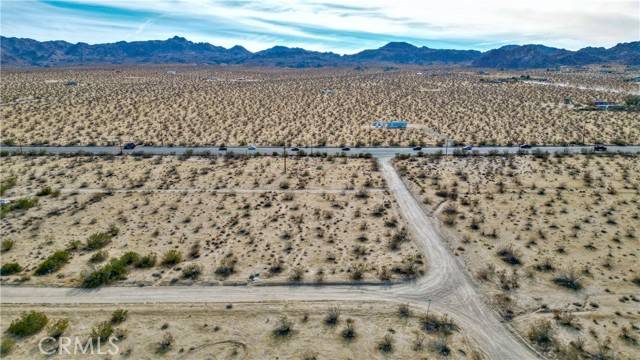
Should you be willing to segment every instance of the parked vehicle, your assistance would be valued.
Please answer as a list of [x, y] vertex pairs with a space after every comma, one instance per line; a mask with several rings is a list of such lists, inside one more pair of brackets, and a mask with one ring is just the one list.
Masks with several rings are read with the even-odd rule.
[[137, 146], [133, 143], [126, 143], [125, 145], [124, 143], [123, 149], [126, 150], [131, 150], [135, 148]]

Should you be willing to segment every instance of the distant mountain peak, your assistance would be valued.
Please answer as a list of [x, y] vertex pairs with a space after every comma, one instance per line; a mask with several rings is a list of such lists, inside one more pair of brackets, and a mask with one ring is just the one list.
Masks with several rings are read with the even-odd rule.
[[176, 35], [169, 39], [167, 39], [167, 41], [180, 42], [191, 43], [190, 41], [183, 37], [181, 37], [177, 35]]
[[406, 50], [404, 51], [418, 49], [418, 47], [406, 42], [390, 42], [378, 49], [395, 50]]

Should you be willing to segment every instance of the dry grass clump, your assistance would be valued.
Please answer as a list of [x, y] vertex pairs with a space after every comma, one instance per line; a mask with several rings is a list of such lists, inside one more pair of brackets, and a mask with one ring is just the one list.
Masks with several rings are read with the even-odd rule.
[[[583, 154], [571, 156], [560, 154], [549, 156], [541, 154], [528, 156], [423, 157], [396, 160], [412, 190], [422, 198], [439, 199], [424, 205], [449, 226], [440, 227], [450, 241], [452, 251], [463, 258], [471, 273], [491, 295], [493, 302], [505, 319], [513, 321], [516, 328], [526, 337], [533, 320], [545, 319], [545, 314], [559, 311], [557, 319], [531, 335], [532, 341], [555, 351], [568, 351], [582, 339], [584, 349], [592, 354], [599, 353], [599, 345], [603, 339], [610, 338], [612, 351], [618, 357], [638, 358], [638, 350], [618, 337], [626, 323], [640, 320], [637, 306], [640, 301], [637, 292], [639, 245], [636, 233], [640, 212], [640, 163], [637, 156]], [[437, 192], [458, 194], [456, 198], [438, 196]], [[554, 342], [547, 336], [556, 333]]]
[[[521, 82], [510, 84], [490, 84], [480, 81], [488, 76], [506, 77], [526, 74], [556, 82], [631, 90], [631, 84], [623, 81], [630, 73], [609, 74], [605, 79], [597, 70], [586, 73], [513, 72], [485, 75], [448, 68], [433, 68], [424, 75], [417, 75], [414, 68], [390, 72], [375, 67], [364, 71], [351, 69], [283, 70], [236, 68], [209, 66], [182, 68], [177, 75], [168, 76], [162, 67], [121, 67], [113, 68], [23, 71], [4, 71], [1, 85], [0, 130], [3, 142], [68, 145], [75, 144], [112, 144], [116, 139], [156, 145], [280, 145], [286, 142], [293, 145], [406, 145], [442, 143], [444, 136], [462, 143], [512, 143], [621, 142], [640, 143], [640, 130], [634, 124], [634, 114], [629, 112], [577, 111], [563, 102], [569, 97], [573, 104], [585, 104], [597, 99], [621, 103], [626, 95], [589, 89], [535, 85]], [[404, 131], [370, 129], [372, 120], [403, 118], [418, 126]], [[77, 81], [77, 86], [64, 86], [68, 80]], [[332, 94], [322, 92], [325, 88], [334, 89]]]

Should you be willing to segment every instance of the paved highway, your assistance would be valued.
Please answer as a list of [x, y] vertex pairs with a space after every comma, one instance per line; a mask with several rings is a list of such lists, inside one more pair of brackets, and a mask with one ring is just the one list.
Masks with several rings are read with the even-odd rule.
[[[369, 154], [375, 157], [390, 157], [399, 154], [416, 154], [420, 152], [427, 154], [435, 154], [439, 152], [450, 155], [457, 151], [463, 151], [461, 147], [423, 147], [419, 151], [409, 147], [362, 147], [345, 149], [338, 147], [302, 147], [297, 151], [290, 147], [286, 149], [289, 155], [299, 154], [302, 150], [305, 154], [318, 153], [325, 153], [331, 155], [344, 153], [348, 155]], [[252, 154], [259, 153], [265, 155], [276, 153], [280, 154], [284, 151], [282, 147], [258, 147], [251, 150], [246, 147], [227, 147], [225, 151], [217, 147], [159, 147], [139, 146], [131, 150], [123, 150], [123, 154], [151, 154], [156, 155], [183, 154], [188, 151], [198, 154], [207, 153], [221, 155], [226, 153], [245, 154]], [[54, 146], [2, 146], [0, 150], [13, 153], [34, 153], [45, 152], [51, 154], [71, 154], [75, 153], [102, 154], [119, 154], [121, 149], [117, 146], [66, 146], [62, 147]], [[537, 150], [550, 153], [580, 153], [586, 151], [593, 151], [594, 146], [537, 146], [524, 150], [516, 146], [499, 146], [487, 147], [475, 147], [466, 153], [487, 154], [494, 152], [516, 154], [523, 151], [530, 152]], [[610, 153], [622, 152], [627, 153], [640, 153], [640, 145], [620, 146], [608, 145], [606, 151]]]

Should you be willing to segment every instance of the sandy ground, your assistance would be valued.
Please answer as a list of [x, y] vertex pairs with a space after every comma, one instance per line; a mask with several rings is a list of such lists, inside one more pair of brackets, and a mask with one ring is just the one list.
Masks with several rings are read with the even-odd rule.
[[335, 158], [287, 157], [287, 173], [283, 174], [284, 162], [281, 157], [242, 158], [238, 159], [191, 157], [186, 159], [170, 156], [148, 158], [136, 157], [92, 157], [19, 157], [1, 157], [0, 162], [5, 177], [16, 176], [16, 185], [4, 195], [13, 196], [35, 192], [46, 186], [58, 189], [185, 189], [196, 190], [237, 189], [269, 189], [280, 190], [283, 182], [287, 183], [289, 189], [344, 189], [383, 188], [384, 184], [379, 173], [372, 171], [373, 160]]
[[[2, 306], [2, 330], [24, 311], [34, 310], [46, 312], [50, 323], [63, 318], [69, 319], [70, 325], [64, 336], [73, 337], [77, 336], [84, 342], [89, 338], [92, 327], [102, 321], [108, 321], [113, 310], [120, 308], [128, 310], [128, 319], [114, 328], [126, 334], [124, 339], [116, 343], [119, 353], [109, 358], [126, 357], [140, 359], [148, 359], [160, 357], [182, 359], [341, 359], [357, 358], [382, 359], [435, 358], [437, 354], [430, 346], [435, 341], [445, 339], [451, 350], [450, 359], [468, 359], [481, 358], [464, 334], [463, 328], [447, 337], [422, 331], [419, 317], [425, 313], [412, 309], [409, 317], [403, 318], [398, 316], [398, 304], [379, 302], [310, 302], [288, 303], [277, 302], [271, 303], [208, 304], [97, 306]], [[46, 335], [46, 329], [35, 335], [18, 341], [9, 359], [46, 358], [38, 351], [38, 341]], [[274, 337], [273, 332], [283, 315], [292, 322], [293, 333], [283, 338]], [[393, 352], [381, 353], [377, 348], [377, 343], [386, 335], [393, 337]], [[170, 350], [163, 354], [157, 352], [158, 344], [168, 332], [174, 339]], [[340, 335], [349, 318], [357, 334], [355, 340], [347, 341]], [[334, 326], [325, 325], [324, 319], [331, 308], [339, 308], [339, 323]], [[417, 337], [423, 337], [424, 348], [417, 351], [413, 349]], [[64, 358], [87, 358], [80, 355]], [[116, 349], [108, 345], [104, 351]]]
[[[544, 318], [551, 321], [555, 342], [549, 351], [560, 357], [602, 353], [628, 359], [639, 357], [638, 347], [640, 312], [638, 253], [638, 228], [640, 173], [638, 157], [615, 157], [582, 156], [538, 158], [530, 157], [413, 158], [395, 163], [428, 210], [435, 212], [448, 230], [451, 250], [462, 259], [506, 318], [512, 318], [515, 326], [526, 338], [537, 320]], [[574, 291], [555, 284], [554, 279], [571, 272], [575, 273], [582, 288]], [[505, 248], [511, 251], [521, 264], [511, 265], [498, 253]], [[624, 329], [630, 337], [622, 337]]]
[[429, 272], [413, 281], [383, 286], [375, 285], [283, 286], [236, 286], [230, 287], [208, 286], [105, 287], [94, 290], [84, 290], [69, 288], [14, 286], [0, 286], [0, 296], [5, 304], [114, 304], [131, 303], [148, 304], [150, 298], [155, 303], [208, 303], [212, 302], [227, 303], [254, 301], [345, 301], [380, 300], [398, 303], [408, 303], [427, 312], [431, 311], [447, 315], [463, 328], [468, 336], [481, 346], [483, 354], [492, 359], [533, 359], [538, 357], [498, 318], [498, 314], [485, 305], [477, 288], [444, 243], [436, 219], [426, 215], [420, 205], [409, 191], [391, 164], [390, 158], [381, 158], [380, 168], [389, 189], [397, 201], [399, 211], [406, 220], [409, 232], [415, 236], [416, 243], [430, 264]]
[[[2, 254], [2, 263], [17, 262], [24, 268], [23, 272], [1, 278], [6, 283], [76, 286], [84, 273], [104, 265], [107, 260], [92, 262], [90, 258], [100, 251], [107, 251], [107, 258], [114, 258], [132, 250], [141, 255], [156, 254], [159, 264], [149, 269], [132, 269], [123, 284], [167, 285], [171, 284], [272, 283], [295, 281], [313, 282], [402, 280], [404, 276], [396, 270], [412, 265], [423, 270], [426, 266], [410, 236], [392, 248], [392, 240], [405, 227], [392, 196], [382, 190], [383, 180], [378, 171], [372, 170], [370, 161], [362, 159], [313, 159], [289, 160], [289, 173], [285, 176], [280, 173], [280, 163], [270, 158], [229, 161], [195, 159], [182, 161], [169, 157], [152, 159], [132, 158], [101, 158], [11, 157], [2, 159], [3, 173], [16, 178], [16, 186], [5, 193], [9, 198], [33, 194], [46, 186], [66, 190], [57, 196], [30, 196], [39, 200], [38, 206], [22, 212], [10, 212], [1, 222], [3, 240], [12, 239], [15, 244], [11, 250]], [[73, 241], [81, 242], [80, 249], [71, 251], [71, 261], [59, 271], [46, 276], [33, 276], [33, 270], [47, 257], [58, 250], [68, 249]], [[90, 235], [108, 231], [113, 225], [119, 232], [102, 250], [82, 250]], [[175, 266], [160, 266], [164, 253], [176, 249], [184, 260]], [[183, 270], [193, 264], [201, 266], [201, 275], [196, 279], [185, 278]], [[314, 189], [309, 192], [284, 192], [278, 184], [288, 181], [292, 189]], [[224, 264], [234, 263], [233, 274], [215, 273]], [[243, 192], [256, 188], [271, 191]], [[140, 192], [120, 192], [132, 188]], [[324, 194], [323, 189], [338, 190]]]
[[[640, 143], [640, 127], [633, 112], [583, 112], [564, 105], [565, 98], [570, 98], [573, 104], [585, 104], [597, 100], [622, 102], [626, 94], [594, 90], [601, 87], [630, 91], [635, 85], [624, 80], [637, 76], [637, 71], [622, 69], [594, 69], [578, 72], [499, 72], [483, 73], [455, 68], [410, 68], [394, 71], [373, 68], [360, 71], [353, 69], [251, 69], [232, 67], [176, 67], [177, 75], [166, 74], [170, 68], [149, 66], [141, 68], [121, 67], [83, 70], [61, 69], [11, 72], [3, 71], [0, 112], [2, 140], [23, 144], [104, 144], [133, 141], [146, 144], [203, 145], [273, 145], [285, 143], [299, 145], [406, 145], [443, 143], [445, 138], [462, 143], [481, 144], [596, 142], [613, 142]], [[582, 85], [588, 89], [552, 87], [525, 83], [489, 84], [480, 80], [522, 75], [543, 77], [553, 82]], [[372, 121], [402, 119], [419, 126], [405, 131], [370, 129]], [[77, 86], [65, 85], [70, 80], [77, 81]]]

